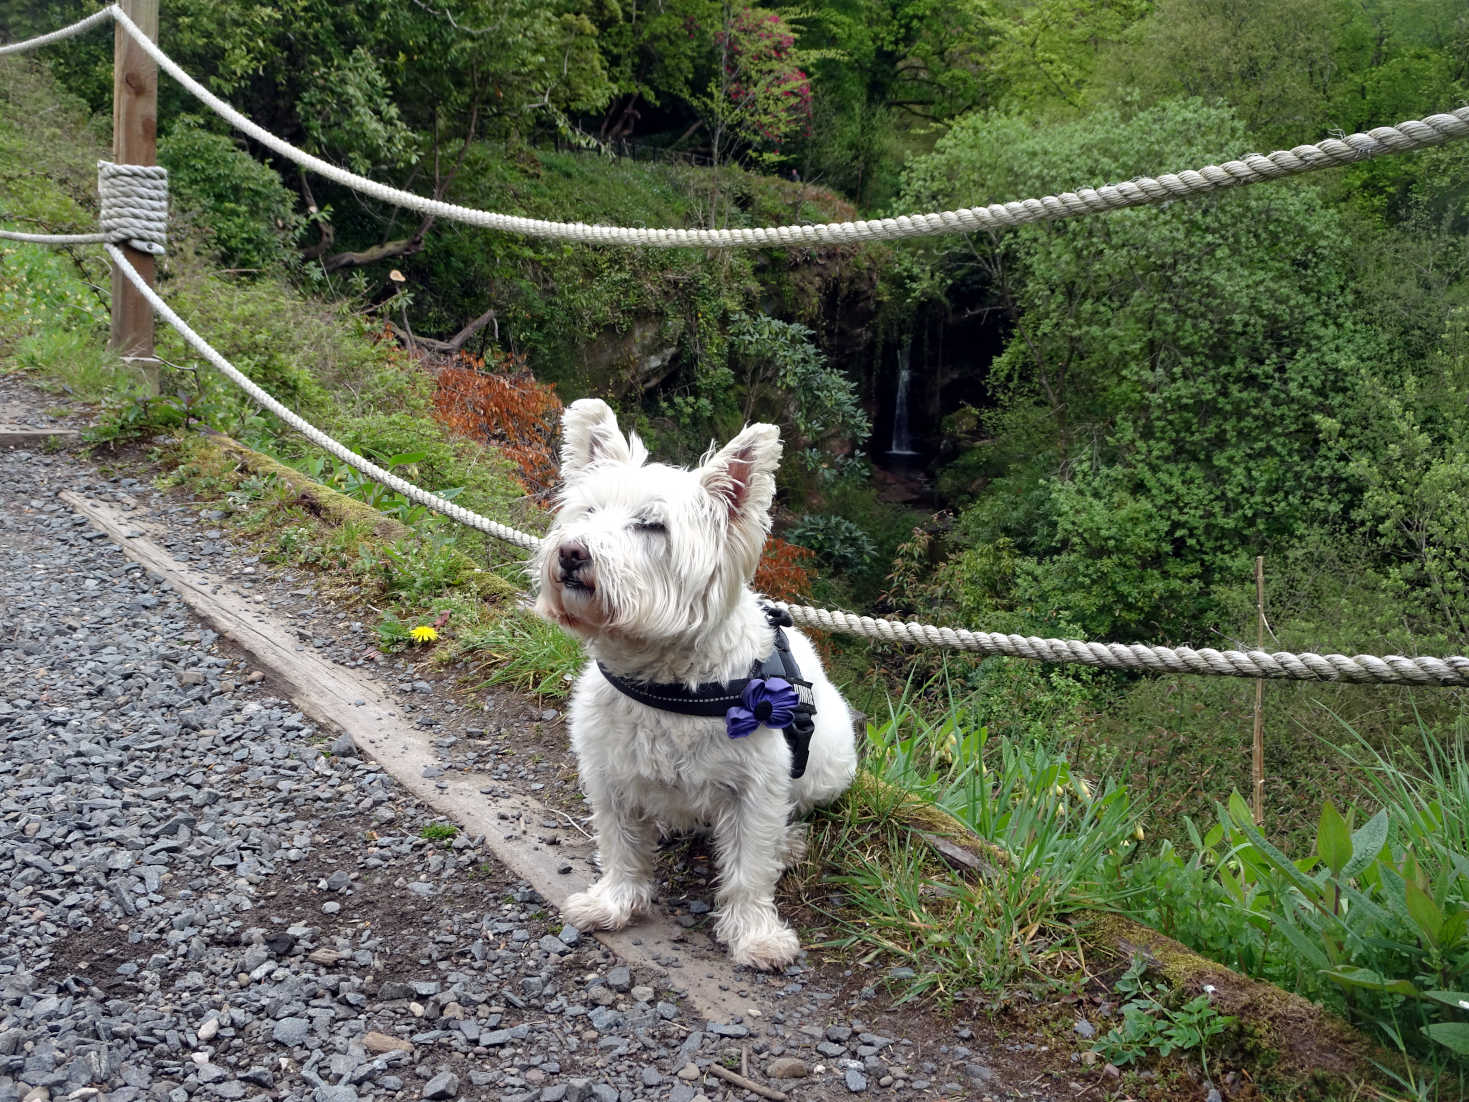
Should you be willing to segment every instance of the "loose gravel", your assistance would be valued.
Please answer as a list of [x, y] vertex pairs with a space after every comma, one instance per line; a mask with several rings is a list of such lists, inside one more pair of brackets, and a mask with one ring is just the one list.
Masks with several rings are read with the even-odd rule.
[[[755, 1099], [706, 1070], [718, 1061], [795, 1098], [1051, 1098], [1042, 1088], [1009, 1086], [963, 1029], [940, 1038], [880, 1012], [869, 990], [855, 1007], [798, 969], [773, 981], [793, 994], [787, 1012], [711, 1023], [690, 1013], [665, 974], [640, 974], [563, 920], [495, 861], [479, 838], [427, 826], [447, 826], [336, 732], [317, 729], [177, 598], [55, 498], [64, 487], [105, 499], [129, 495], [182, 522], [176, 551], [219, 561], [235, 580], [262, 567], [235, 551], [214, 520], [72, 455], [0, 450], [0, 957], [0, 1102], [238, 1100], [494, 1099], [509, 1102]], [[471, 733], [458, 725], [442, 736], [447, 768], [470, 747], [486, 761], [504, 752], [492, 743], [511, 720], [548, 720], [531, 704]], [[433, 705], [441, 690], [402, 671], [385, 670], [422, 709], [425, 727], [456, 713]], [[504, 784], [566, 784], [555, 768], [504, 762]], [[0, 405], [25, 403], [32, 423], [44, 418], [33, 394], [0, 379]], [[348, 632], [318, 641], [361, 665], [366, 643]], [[286, 578], [271, 592], [304, 606], [316, 604], [309, 585]], [[707, 902], [685, 903], [690, 922], [707, 923]], [[337, 609], [316, 609], [317, 623], [341, 618]]]

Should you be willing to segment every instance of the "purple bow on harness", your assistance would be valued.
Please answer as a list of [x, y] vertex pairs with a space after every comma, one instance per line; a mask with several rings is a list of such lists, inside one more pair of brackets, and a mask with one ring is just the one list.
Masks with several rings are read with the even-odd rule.
[[734, 705], [727, 710], [725, 718], [728, 736], [732, 738], [746, 737], [761, 725], [783, 729], [792, 723], [799, 700], [796, 690], [788, 681], [777, 677], [751, 679], [741, 693], [742, 705]]

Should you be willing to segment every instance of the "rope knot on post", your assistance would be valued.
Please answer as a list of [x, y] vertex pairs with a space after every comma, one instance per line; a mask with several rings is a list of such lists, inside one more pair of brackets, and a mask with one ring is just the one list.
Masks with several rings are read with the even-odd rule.
[[167, 171], [163, 166], [127, 164], [98, 161], [98, 185], [100, 200], [100, 226], [109, 242], [125, 242], [136, 250], [159, 256], [165, 251], [168, 215]]

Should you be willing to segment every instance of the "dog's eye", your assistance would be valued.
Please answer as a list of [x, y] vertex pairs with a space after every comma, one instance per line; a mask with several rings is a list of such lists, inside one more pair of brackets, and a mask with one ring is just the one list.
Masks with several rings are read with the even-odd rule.
[[634, 527], [637, 531], [651, 533], [666, 533], [666, 525], [660, 521], [645, 519], [639, 519], [634, 521]]

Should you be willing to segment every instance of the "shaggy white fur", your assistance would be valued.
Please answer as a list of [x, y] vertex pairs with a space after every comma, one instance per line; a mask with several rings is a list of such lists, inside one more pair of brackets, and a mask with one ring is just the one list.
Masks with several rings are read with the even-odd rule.
[[812, 680], [816, 707], [808, 767], [801, 779], [790, 778], [791, 754], [780, 730], [762, 726], [745, 738], [730, 739], [723, 720], [680, 715], [639, 704], [610, 685], [595, 664], [598, 659], [617, 675], [647, 682], [703, 683], [741, 678], [773, 649], [773, 634], [750, 584], [768, 531], [781, 445], [774, 425], [752, 424], [692, 471], [649, 462], [637, 436], [623, 437], [611, 408], [598, 399], [574, 402], [564, 413], [561, 464], [564, 486], [554, 524], [538, 552], [538, 613], [583, 639], [592, 659], [575, 686], [569, 713], [572, 744], [592, 812], [602, 876], [590, 889], [569, 898], [565, 917], [581, 929], [618, 929], [652, 901], [654, 852], [660, 832], [706, 827], [713, 832], [719, 875], [715, 932], [736, 962], [768, 970], [789, 965], [800, 951], [797, 936], [776, 912], [773, 891], [784, 866], [800, 854], [802, 837], [790, 819], [845, 792], [856, 772], [852, 715], [805, 636], [787, 629], [791, 650], [805, 678]]

